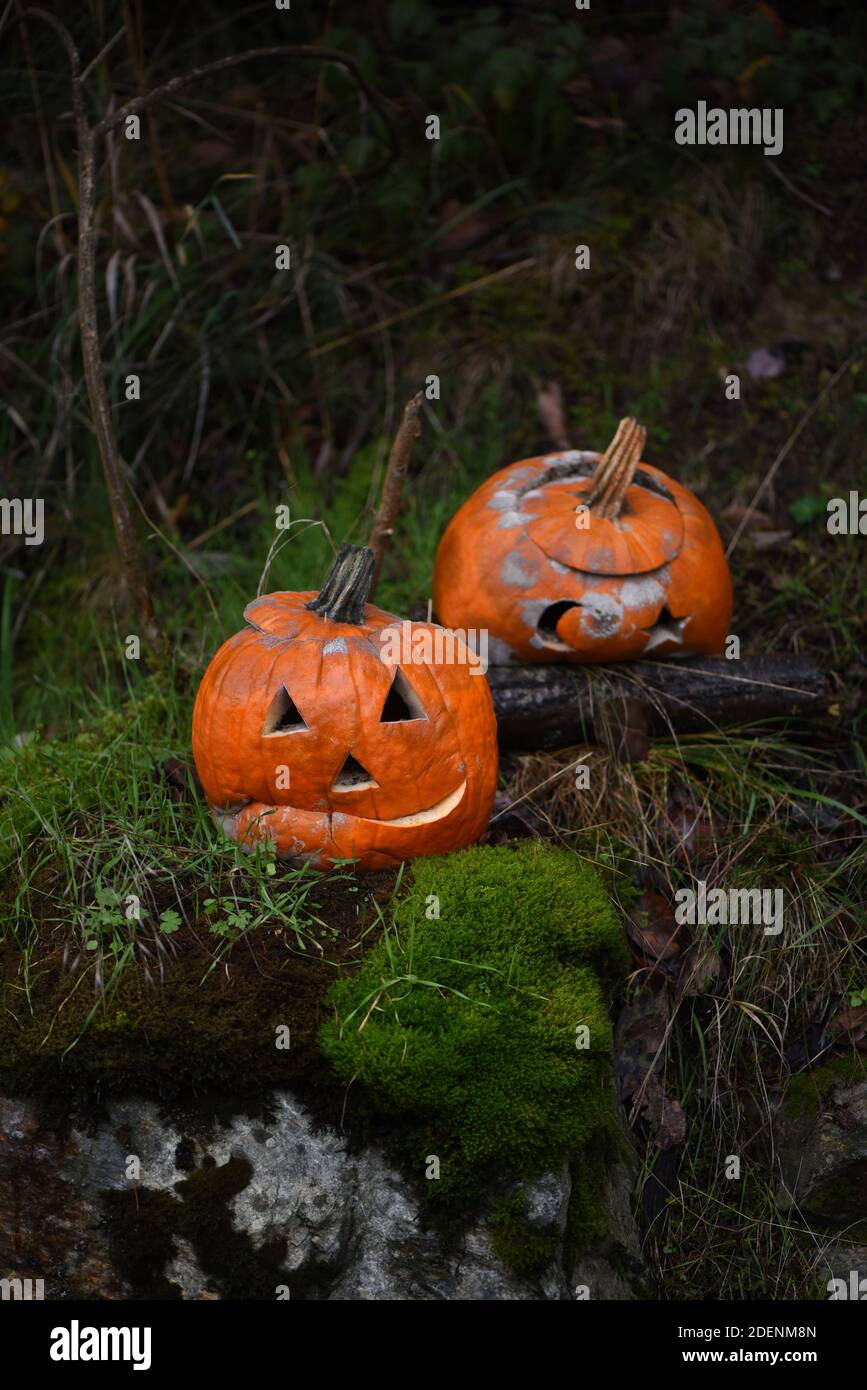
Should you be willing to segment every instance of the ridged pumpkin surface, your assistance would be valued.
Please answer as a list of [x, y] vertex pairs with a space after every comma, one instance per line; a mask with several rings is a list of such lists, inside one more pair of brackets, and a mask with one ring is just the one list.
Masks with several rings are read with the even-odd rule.
[[384, 660], [384, 639], [397, 628], [411, 631], [414, 644], [437, 632], [434, 624], [406, 624], [371, 604], [364, 604], [360, 622], [335, 621], [308, 608], [316, 593], [266, 594], [244, 610], [249, 626], [222, 645], [209, 666], [196, 697], [193, 720], [193, 751], [200, 780], [216, 819], [233, 839], [272, 838], [281, 856], [306, 858], [323, 867], [336, 858], [355, 858], [361, 868], [380, 868], [420, 855], [442, 853], [474, 842], [485, 829], [491, 812], [497, 777], [496, 723], [487, 682], [466, 664]]
[[623, 421], [617, 438], [627, 438], [606, 479], [600, 466], [609, 456], [575, 450], [522, 460], [492, 475], [455, 514], [440, 543], [435, 562], [433, 597], [437, 617], [450, 627], [488, 629], [491, 661], [603, 663], [633, 658], [721, 652], [732, 615], [732, 581], [718, 531], [707, 510], [689, 490], [636, 456], [645, 434], [633, 421]]

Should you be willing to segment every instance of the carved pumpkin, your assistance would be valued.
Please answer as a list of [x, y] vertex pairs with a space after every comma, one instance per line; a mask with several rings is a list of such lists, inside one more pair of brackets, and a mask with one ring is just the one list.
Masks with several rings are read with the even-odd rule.
[[435, 562], [433, 593], [436, 616], [449, 626], [487, 628], [491, 661], [609, 663], [623, 659], [721, 652], [733, 612], [731, 579], [718, 531], [706, 509], [689, 490], [640, 458], [647, 432], [633, 419], [624, 419], [604, 455], [575, 450], [520, 461], [494, 474], [455, 514], [440, 543]]
[[[366, 601], [374, 566], [371, 550], [343, 546], [320, 594], [277, 592], [254, 600], [244, 611], [248, 627], [225, 642], [211, 662], [199, 688], [193, 715], [193, 752], [201, 783], [215, 819], [234, 840], [273, 839], [281, 856], [305, 858], [324, 868], [334, 858], [354, 858], [362, 869], [386, 867], [406, 858], [449, 851], [475, 841], [488, 824], [497, 776], [496, 722], [487, 681], [464, 662], [417, 659], [436, 652], [434, 624], [404, 623]], [[467, 655], [462, 642], [449, 649]]]

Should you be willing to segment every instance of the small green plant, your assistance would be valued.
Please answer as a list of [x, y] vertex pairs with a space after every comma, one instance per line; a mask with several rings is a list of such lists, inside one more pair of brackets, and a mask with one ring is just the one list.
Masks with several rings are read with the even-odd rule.
[[81, 927], [84, 947], [86, 951], [95, 951], [102, 945], [103, 949], [116, 956], [129, 947], [131, 936], [131, 924], [125, 919], [117, 892], [103, 882], [97, 882], [94, 891], [95, 901], [87, 907], [83, 915]]

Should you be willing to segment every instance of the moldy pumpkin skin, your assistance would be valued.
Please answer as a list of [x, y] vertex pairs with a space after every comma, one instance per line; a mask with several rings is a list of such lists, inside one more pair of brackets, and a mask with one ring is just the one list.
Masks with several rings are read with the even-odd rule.
[[[281, 856], [306, 859], [323, 868], [336, 858], [354, 858], [362, 869], [390, 867], [402, 859], [445, 852], [474, 842], [488, 825], [497, 778], [496, 720], [486, 680], [467, 665], [384, 661], [381, 643], [401, 621], [370, 603], [359, 607], [360, 621], [337, 621], [308, 609], [316, 593], [273, 593], [253, 601], [244, 612], [249, 627], [222, 644], [200, 684], [193, 715], [193, 751], [198, 773], [214, 818], [236, 840], [273, 839]], [[434, 624], [411, 624], [411, 633], [436, 633]]]
[[[638, 658], [722, 652], [732, 613], [732, 582], [719, 534], [707, 510], [687, 488], [638, 458], [645, 432], [633, 421], [623, 421], [637, 430], [631, 469], [622, 467], [615, 507], [596, 511], [588, 498], [599, 484], [604, 456], [584, 451], [570, 451], [522, 460], [493, 474], [456, 513], [442, 538], [435, 561], [433, 599], [437, 617], [448, 626], [488, 629], [490, 658], [494, 664], [563, 662], [602, 663]], [[575, 525], [580, 506], [585, 508], [584, 529]]]

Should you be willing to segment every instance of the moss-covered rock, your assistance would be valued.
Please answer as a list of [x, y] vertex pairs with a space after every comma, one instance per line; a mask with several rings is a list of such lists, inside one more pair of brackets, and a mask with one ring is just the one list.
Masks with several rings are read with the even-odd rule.
[[821, 1066], [813, 1070], [802, 1071], [791, 1078], [785, 1097], [785, 1113], [791, 1120], [816, 1120], [824, 1100], [835, 1085], [852, 1085], [867, 1079], [867, 1064], [864, 1059], [856, 1054], [831, 1057]]
[[[355, 974], [338, 983], [328, 996], [334, 1012], [319, 1035], [322, 1049], [344, 1080], [363, 1083], [376, 1106], [395, 1126], [396, 1146], [419, 1178], [428, 1176], [424, 1191], [435, 1206], [472, 1200], [491, 1179], [534, 1175], [578, 1149], [609, 1143], [614, 1127], [609, 1066], [611, 1039], [605, 989], [623, 976], [627, 955], [618, 919], [597, 876], [570, 851], [527, 840], [514, 847], [475, 847], [448, 857], [418, 861], [386, 931]], [[515, 1211], [500, 1223], [502, 1237], [512, 1239]]]

